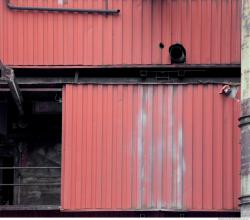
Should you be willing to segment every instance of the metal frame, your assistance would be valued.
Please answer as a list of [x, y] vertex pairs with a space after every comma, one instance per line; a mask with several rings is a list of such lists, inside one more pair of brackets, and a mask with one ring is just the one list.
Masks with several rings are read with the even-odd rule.
[[0, 170], [7, 170], [16, 169], [14, 170], [19, 169], [61, 169], [61, 167], [0, 167]]
[[0, 68], [1, 74], [0, 81], [3, 81], [8, 83], [10, 90], [12, 94], [14, 100], [17, 106], [18, 110], [21, 116], [22, 115], [24, 114], [23, 107], [23, 100], [22, 95], [15, 77], [14, 70], [4, 65], [0, 59]]
[[0, 184], [0, 186], [59, 186], [62, 184], [60, 183], [43, 183], [45, 184], [41, 183], [32, 183], [30, 184]]
[[[20, 205], [16, 204], [18, 205], [2, 205], [0, 206], [0, 210], [18, 210], [18, 209], [22, 210], [27, 209], [31, 209], [42, 210], [42, 209], [46, 210], [51, 209], [53, 210], [59, 208], [59, 206], [41, 205], [36, 206], [30, 205]], [[0, 183], [0, 187], [13, 186], [13, 190], [15, 186], [16, 187], [19, 187], [19, 191], [20, 189], [20, 187], [28, 187], [35, 186], [42, 187], [46, 186], [56, 187], [60, 187], [61, 185], [61, 183], [55, 182], [49, 182], [45, 183], [10, 183], [6, 184]], [[61, 169], [61, 167], [16, 167], [12, 166], [14, 167], [0, 167], [0, 170], [16, 170], [37, 169]], [[42, 207], [44, 208], [41, 208]]]
[[7, 7], [11, 10], [15, 10], [34, 11], [38, 11], [55, 12], [59, 12], [78, 13], [84, 13], [95, 14], [99, 14], [110, 15], [119, 14], [120, 10], [121, 9], [108, 9], [108, 0], [104, 0], [106, 1], [105, 7], [107, 8], [103, 9], [87, 9], [69, 8], [61, 8], [43, 7], [35, 7], [21, 6], [17, 6], [12, 3], [11, 4], [11, 0], [7, 0]]
[[[16, 183], [10, 184], [12, 183], [4, 184], [0, 183], [0, 186], [59, 186], [62, 184], [60, 183], [23, 183], [25, 184], [21, 183]], [[18, 170], [23, 169], [21, 170], [30, 169], [61, 169], [61, 167], [0, 167], [0, 170]]]

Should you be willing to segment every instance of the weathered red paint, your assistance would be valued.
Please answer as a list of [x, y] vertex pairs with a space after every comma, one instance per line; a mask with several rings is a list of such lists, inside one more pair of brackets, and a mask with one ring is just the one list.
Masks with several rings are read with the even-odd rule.
[[[19, 66], [92, 66], [117, 65], [137, 65], [170, 64], [168, 49], [171, 44], [179, 42], [183, 44], [187, 50], [187, 64], [240, 64], [240, 15], [241, 1], [237, 0], [139, 0], [109, 0], [109, 7], [122, 10], [119, 15], [110, 16], [84, 14], [12, 11], [6, 7], [6, 0], [0, 0], [0, 57], [6, 65]], [[60, 5], [58, 0], [11, 0], [13, 4], [21, 6], [67, 7], [86, 8], [104, 8], [105, 0], [68, 0], [66, 5]], [[165, 45], [165, 49], [160, 49], [159, 45], [160, 41]]]
[[67, 85], [63, 90], [63, 136], [62, 189], [62, 209], [67, 211], [88, 210], [200, 210], [220, 211], [238, 210], [238, 205], [240, 173], [240, 154], [238, 121], [239, 113], [239, 101], [219, 94], [222, 85], [119, 85], [93, 85]]

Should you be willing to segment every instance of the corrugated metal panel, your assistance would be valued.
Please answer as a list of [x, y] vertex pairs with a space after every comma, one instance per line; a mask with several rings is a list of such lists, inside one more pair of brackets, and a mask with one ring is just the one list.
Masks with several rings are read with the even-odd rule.
[[[178, 42], [183, 43], [187, 50], [187, 64], [240, 64], [240, 15], [241, 1], [237, 0], [115, 0], [109, 0], [109, 8], [117, 8], [122, 11], [118, 16], [86, 15], [82, 14], [10, 11], [6, 6], [6, 0], [1, 0], [0, 5], [0, 58], [8, 65], [89, 65], [99, 66], [104, 65], [125, 65], [170, 64], [168, 52], [169, 45]], [[63, 7], [90, 8], [103, 8], [106, 3], [102, 0], [69, 0]], [[21, 6], [29, 6], [62, 7], [57, 0], [11, 0], [13, 4]], [[160, 50], [159, 43], [164, 43], [165, 48]]]
[[153, 209], [186, 210], [238, 210], [240, 159], [239, 132], [238, 126], [239, 108], [239, 102], [219, 94], [222, 85], [77, 85], [67, 85], [63, 91], [63, 153], [62, 176], [62, 210], [97, 210], [101, 209], [110, 210], [149, 210]]

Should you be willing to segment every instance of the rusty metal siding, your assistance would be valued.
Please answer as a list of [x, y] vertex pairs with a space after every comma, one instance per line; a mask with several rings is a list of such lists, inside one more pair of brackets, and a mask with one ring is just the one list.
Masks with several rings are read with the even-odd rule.
[[[121, 10], [120, 15], [110, 16], [83, 14], [35, 12], [21, 11], [10, 11], [6, 6], [6, 0], [1, 0], [0, 5], [0, 57], [6, 64], [16, 66], [54, 66], [62, 65], [71, 66], [136, 65], [170, 64], [168, 49], [171, 44], [178, 42], [183, 43], [187, 50], [187, 64], [240, 64], [240, 15], [241, 1], [237, 0], [115, 0], [109, 0], [109, 8], [117, 8]], [[15, 4], [21, 6], [67, 7], [86, 8], [103, 8], [105, 3], [103, 0], [70, 0], [63, 6], [56, 0], [10, 0]], [[164, 43], [165, 49], [159, 49], [159, 42]]]
[[62, 209], [74, 211], [79, 210], [151, 210], [155, 209], [178, 210], [238, 210], [240, 159], [239, 132], [238, 124], [239, 110], [239, 102], [218, 93], [223, 85], [67, 85], [63, 91], [63, 142], [62, 183]]

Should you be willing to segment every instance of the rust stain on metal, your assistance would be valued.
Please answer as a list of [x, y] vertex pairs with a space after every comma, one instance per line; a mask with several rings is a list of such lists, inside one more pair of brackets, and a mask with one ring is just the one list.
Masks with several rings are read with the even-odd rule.
[[239, 130], [237, 123], [240, 111], [238, 102], [218, 93], [223, 85], [209, 85], [67, 85], [63, 90], [63, 149], [62, 180], [62, 210], [115, 210], [214, 210], [219, 211], [238, 210], [238, 200], [240, 188], [240, 159]]

